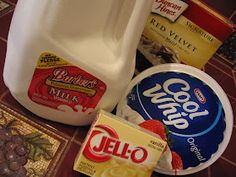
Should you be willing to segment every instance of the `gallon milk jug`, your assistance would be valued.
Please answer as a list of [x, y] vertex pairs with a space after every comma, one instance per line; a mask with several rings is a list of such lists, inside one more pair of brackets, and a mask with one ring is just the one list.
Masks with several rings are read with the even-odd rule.
[[98, 109], [113, 110], [120, 98], [122, 93], [130, 81], [134, 73], [135, 57], [136, 48], [147, 18], [150, 12], [153, 0], [19, 0], [16, 7], [9, 33], [6, 60], [4, 70], [4, 81], [14, 98], [25, 107], [40, 117], [55, 121], [73, 125], [83, 125], [90, 124], [93, 119], [93, 115]]

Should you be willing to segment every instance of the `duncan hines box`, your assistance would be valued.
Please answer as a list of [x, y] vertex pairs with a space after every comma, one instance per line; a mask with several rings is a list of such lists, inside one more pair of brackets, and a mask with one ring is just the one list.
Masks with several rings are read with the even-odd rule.
[[[202, 68], [213, 55], [227, 37], [232, 33], [233, 27], [228, 23], [226, 19], [211, 9], [205, 4], [198, 0], [190, 0], [186, 1], [174, 0], [155, 0], [152, 9], [152, 13], [150, 14], [143, 32], [138, 48], [137, 61], [143, 65], [147, 65], [145, 69], [153, 65], [156, 65], [164, 63], [184, 63], [198, 68]], [[140, 71], [144, 70], [138, 67], [136, 68]]]
[[225, 150], [229, 142], [233, 127], [233, 115], [232, 108], [226, 94], [217, 82], [204, 72], [194, 67], [183, 64], [170, 63], [151, 67], [138, 75], [132, 80], [125, 93], [122, 97], [117, 107], [117, 115], [131, 122], [149, 130], [159, 135], [161, 139], [169, 143], [160, 159], [155, 170], [160, 173], [171, 175], [185, 175], [194, 173], [206, 168], [217, 160]]
[[118, 176], [123, 177], [150, 177], [162, 153], [166, 146], [166, 142], [157, 137], [156, 135], [143, 129], [136, 125], [130, 124], [129, 122], [119, 118], [109, 113], [102, 111], [101, 110], [98, 114], [96, 119], [92, 125], [90, 130], [75, 161], [74, 166], [74, 170], [78, 171], [92, 177], [114, 177]]

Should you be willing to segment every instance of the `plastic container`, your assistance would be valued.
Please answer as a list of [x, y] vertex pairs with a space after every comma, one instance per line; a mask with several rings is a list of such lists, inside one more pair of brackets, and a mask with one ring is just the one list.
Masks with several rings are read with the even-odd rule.
[[79, 151], [75, 160], [73, 169], [79, 172], [87, 175], [93, 177], [150, 177], [162, 153], [166, 146], [166, 142], [163, 141], [155, 136], [155, 134], [147, 131], [136, 125], [130, 123], [114, 115], [101, 110], [98, 114], [87, 135], [84, 141], [82, 146]]
[[[225, 93], [218, 83], [212, 78], [201, 70], [182, 64], [164, 64], [149, 68], [134, 78], [131, 82], [117, 107], [117, 115], [150, 130], [155, 132], [164, 140], [168, 141], [168, 147], [160, 159], [155, 171], [165, 174], [172, 175], [185, 175], [194, 173], [208, 167], [218, 159], [227, 147], [232, 133], [233, 125], [233, 115], [230, 103]], [[166, 129], [161, 127], [168, 127]]]
[[83, 125], [90, 124], [93, 119], [93, 113], [98, 109], [104, 109], [109, 112], [115, 107], [122, 93], [130, 81], [134, 72], [136, 48], [139, 40], [152, 4], [152, 0], [123, 0], [119, 1], [113, 0], [81, 1], [83, 0], [69, 1], [59, 0], [55, 1], [51, 0], [19, 0], [16, 7], [12, 21], [9, 34], [6, 59], [4, 71], [4, 80], [11, 93], [19, 103], [37, 115], [47, 119], [73, 125]]

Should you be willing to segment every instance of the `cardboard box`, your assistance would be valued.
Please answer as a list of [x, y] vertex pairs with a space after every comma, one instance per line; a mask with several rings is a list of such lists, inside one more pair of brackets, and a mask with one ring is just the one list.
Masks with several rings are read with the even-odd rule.
[[100, 111], [89, 132], [83, 144], [74, 164], [74, 170], [85, 174], [89, 176], [96, 177], [104, 177], [117, 176], [117, 174], [122, 177], [129, 177], [133, 176], [138, 177], [150, 177], [166, 145], [166, 142], [160, 139], [157, 135], [129, 122], [111, 114], [104, 111]]
[[[177, 0], [156, 0], [154, 2], [152, 12], [148, 19], [141, 38], [138, 48], [137, 63], [146, 63], [147, 67], [154, 65], [173, 62], [178, 63], [184, 63], [198, 68], [202, 68], [215, 53], [222, 44], [233, 31], [233, 25], [228, 22], [227, 19], [222, 16], [201, 1], [197, 0], [175, 1]], [[180, 14], [179, 11], [183, 14], [176, 16], [176, 14]], [[174, 14], [172, 18], [170, 14]]]

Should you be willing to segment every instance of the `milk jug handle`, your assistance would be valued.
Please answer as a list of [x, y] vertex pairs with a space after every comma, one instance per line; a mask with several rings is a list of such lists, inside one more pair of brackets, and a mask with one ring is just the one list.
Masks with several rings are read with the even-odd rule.
[[153, 1], [154, 0], [136, 0], [135, 3], [134, 8], [126, 28], [124, 34], [122, 42], [122, 50], [121, 54], [128, 58], [135, 57], [133, 56], [132, 56], [135, 52], [142, 33], [147, 20], [149, 14], [150, 14]]

